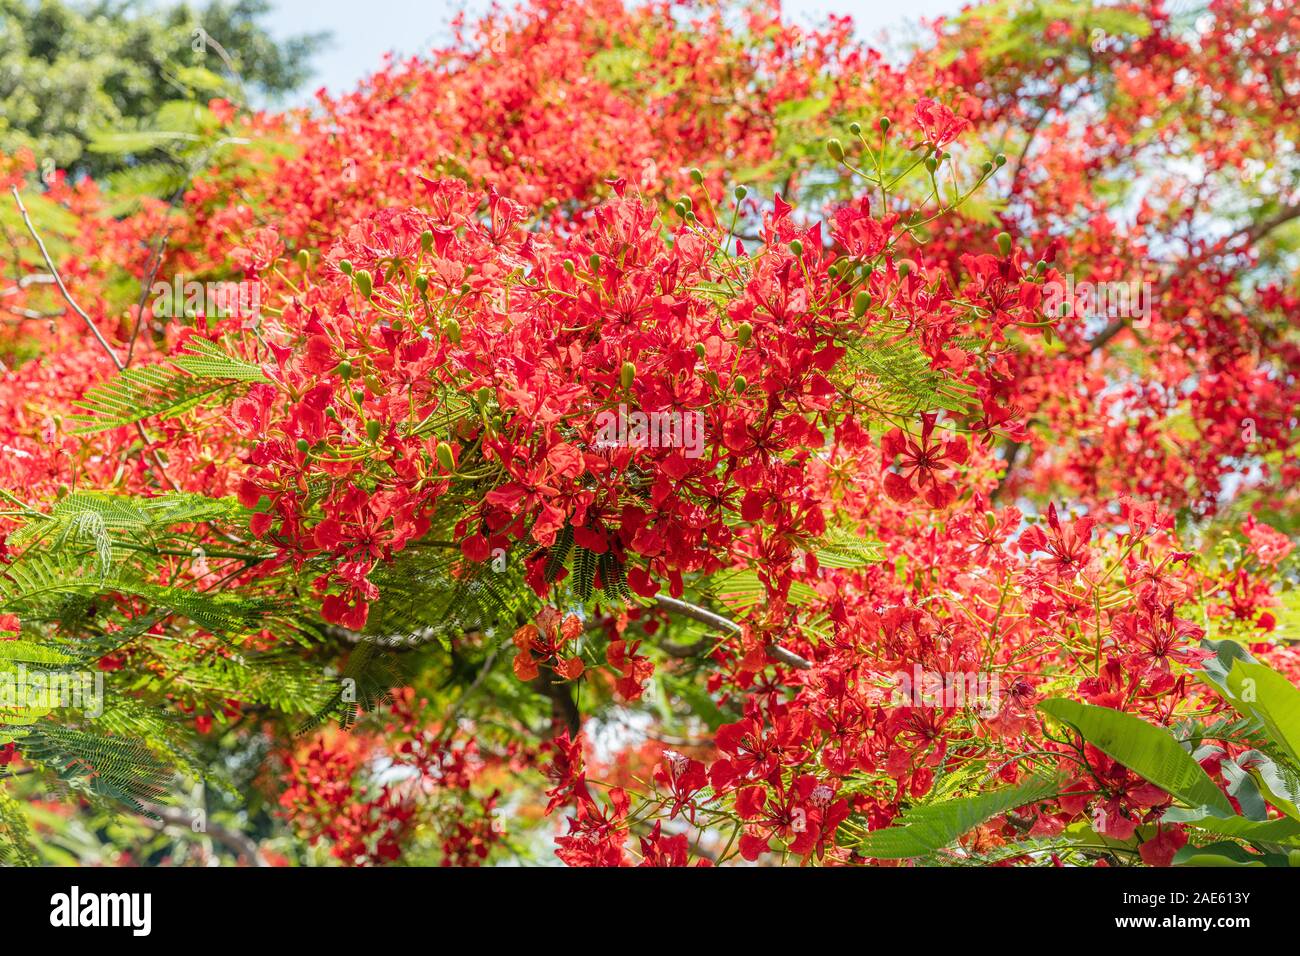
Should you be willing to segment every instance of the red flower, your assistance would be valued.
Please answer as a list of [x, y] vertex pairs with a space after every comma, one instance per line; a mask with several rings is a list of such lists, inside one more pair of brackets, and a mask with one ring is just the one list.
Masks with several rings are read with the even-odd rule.
[[945, 507], [955, 499], [958, 491], [953, 483], [943, 480], [942, 476], [951, 466], [966, 463], [969, 453], [967, 442], [960, 437], [941, 442], [930, 438], [936, 426], [937, 415], [927, 413], [922, 416], [922, 432], [919, 442], [896, 427], [882, 438], [882, 467], [887, 468], [898, 458], [900, 472], [885, 471], [884, 486], [890, 497], [900, 503], [907, 503], [920, 492], [931, 506], [937, 508]]

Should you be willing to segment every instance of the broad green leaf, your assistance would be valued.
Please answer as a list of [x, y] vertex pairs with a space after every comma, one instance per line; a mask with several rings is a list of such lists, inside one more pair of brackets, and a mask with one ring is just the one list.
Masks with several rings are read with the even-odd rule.
[[1234, 814], [1231, 804], [1202, 768], [1168, 731], [1128, 714], [1112, 709], [1059, 698], [1042, 701], [1038, 709], [1073, 727], [1086, 741], [1131, 770], [1191, 807], [1208, 807], [1226, 817]]
[[1227, 681], [1231, 705], [1245, 716], [1257, 716], [1261, 721], [1271, 741], [1300, 768], [1300, 691], [1279, 673], [1257, 662], [1237, 660], [1228, 675]]
[[1183, 808], [1171, 808], [1162, 817], [1162, 822], [1174, 824], [1185, 824], [1217, 835], [1258, 842], [1275, 843], [1294, 840], [1300, 834], [1300, 822], [1285, 817], [1266, 821], [1254, 821], [1241, 816], [1215, 817], [1202, 810], [1187, 810]]
[[1035, 777], [1014, 786], [976, 795], [913, 808], [904, 814], [897, 825], [868, 833], [859, 846], [860, 853], [878, 859], [900, 859], [928, 855], [952, 843], [964, 834], [989, 820], [1019, 807], [1055, 796], [1060, 791], [1061, 781], [1057, 778]]

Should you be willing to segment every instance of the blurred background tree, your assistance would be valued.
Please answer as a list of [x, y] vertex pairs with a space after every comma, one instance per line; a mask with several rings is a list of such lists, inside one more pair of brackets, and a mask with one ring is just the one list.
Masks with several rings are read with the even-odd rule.
[[259, 22], [270, 9], [269, 0], [214, 0], [201, 8], [183, 4], [167, 6], [146, 5], [135, 0], [87, 2], [56, 0], [0, 0], [0, 153], [11, 153], [26, 146], [40, 163], [99, 178], [122, 167], [123, 156], [88, 152], [87, 145], [97, 131], [132, 125], [135, 121], [154, 116], [161, 104], [183, 92], [182, 74], [195, 65], [220, 73], [229, 72], [222, 53], [236, 72], [246, 94], [272, 103], [300, 86], [311, 75], [311, 57], [331, 38], [328, 33], [301, 34], [278, 43]]

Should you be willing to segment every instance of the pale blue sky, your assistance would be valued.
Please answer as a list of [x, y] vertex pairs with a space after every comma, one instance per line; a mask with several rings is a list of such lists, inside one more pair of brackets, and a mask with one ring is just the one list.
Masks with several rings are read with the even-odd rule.
[[[332, 45], [316, 56], [317, 74], [297, 99], [304, 102], [321, 85], [335, 92], [346, 90], [377, 67], [384, 53], [393, 50], [404, 56], [423, 52], [448, 37], [447, 24], [461, 9], [484, 10], [489, 4], [481, 0], [348, 0], [278, 0], [266, 22], [275, 36], [324, 30], [334, 33]], [[852, 15], [862, 36], [874, 40], [882, 34], [907, 37], [909, 26], [922, 18], [954, 13], [968, 0], [908, 0], [904, 3], [881, 0], [786, 0], [785, 11], [796, 20], [809, 23], [821, 22], [829, 12]]]

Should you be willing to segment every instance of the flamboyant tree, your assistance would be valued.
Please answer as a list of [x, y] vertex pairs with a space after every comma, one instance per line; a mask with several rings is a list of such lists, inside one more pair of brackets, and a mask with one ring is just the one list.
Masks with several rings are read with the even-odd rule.
[[1175, 17], [1160, 4], [986, 3], [944, 23], [901, 65], [860, 44], [846, 19], [810, 32], [765, 6], [536, 2], [459, 29], [450, 48], [380, 71], [353, 93], [298, 113], [246, 115], [225, 100], [164, 104], [156, 125], [116, 149], [171, 148], [170, 189], [151, 196], [147, 177], [105, 192], [88, 178], [33, 186], [30, 154], [5, 159], [7, 268], [0, 440], [6, 535], [0, 590], [0, 679], [31, 691], [76, 676], [83, 700], [36, 695], [0, 702], [2, 847], [13, 859], [188, 861], [216, 852], [247, 862], [478, 863], [524, 855], [592, 865], [758, 862], [1286, 863], [1300, 842], [1300, 702], [1295, 585], [1297, 130], [1299, 16], [1286, 3], [1216, 3]]

